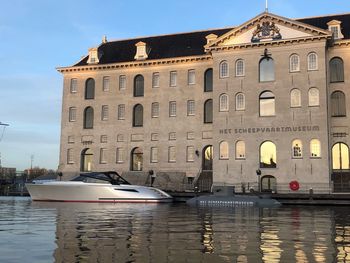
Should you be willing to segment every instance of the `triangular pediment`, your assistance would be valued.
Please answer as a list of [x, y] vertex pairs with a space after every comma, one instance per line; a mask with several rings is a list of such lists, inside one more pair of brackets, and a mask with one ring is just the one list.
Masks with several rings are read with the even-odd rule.
[[331, 37], [331, 32], [320, 28], [315, 27], [293, 20], [275, 15], [270, 13], [264, 12], [256, 17], [226, 33], [215, 40], [209, 43], [204, 47], [208, 50], [214, 48], [238, 45], [256, 44], [269, 42], [311, 38], [324, 37]]

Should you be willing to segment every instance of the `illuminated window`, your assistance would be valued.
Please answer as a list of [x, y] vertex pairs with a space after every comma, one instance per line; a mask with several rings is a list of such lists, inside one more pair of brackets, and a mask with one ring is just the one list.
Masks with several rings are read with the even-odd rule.
[[134, 148], [131, 152], [131, 170], [134, 171], [142, 171], [143, 167], [143, 153], [142, 149], [137, 147], [138, 148]]
[[273, 81], [275, 80], [275, 76], [274, 61], [272, 58], [267, 57], [260, 60], [259, 67], [259, 76], [260, 82]]
[[219, 74], [220, 78], [224, 78], [229, 77], [229, 69], [227, 61], [223, 61], [220, 63], [219, 70]]
[[313, 52], [308, 55], [308, 70], [317, 70], [318, 68], [318, 61], [317, 54]]
[[292, 142], [292, 158], [302, 158], [303, 154], [302, 149], [303, 151], [302, 147], [302, 143], [301, 140], [297, 139]]
[[219, 98], [219, 111], [223, 112], [224, 111], [228, 111], [229, 109], [229, 98], [227, 94], [221, 94]]
[[294, 54], [290, 56], [290, 72], [296, 72], [300, 71], [300, 63], [299, 56], [296, 54]]
[[346, 103], [345, 94], [341, 91], [336, 91], [331, 94], [331, 109], [332, 117], [345, 117], [346, 115]]
[[236, 142], [235, 157], [237, 159], [245, 159], [245, 142], [243, 141], [238, 141]]
[[332, 156], [333, 170], [348, 170], [350, 169], [349, 162], [349, 149], [347, 145], [343, 143], [337, 143], [333, 146], [332, 151]]
[[245, 75], [245, 71], [244, 62], [242, 59], [240, 59], [236, 61], [236, 76], [243, 76]]
[[260, 116], [275, 116], [275, 97], [273, 93], [269, 91], [266, 91], [262, 93], [261, 94], [259, 98], [260, 106]]
[[84, 149], [81, 153], [81, 171], [85, 172], [89, 172], [92, 171], [93, 167], [93, 153], [91, 149], [87, 148], [88, 149]]
[[308, 93], [309, 95], [309, 106], [319, 106], [319, 90], [316, 88], [310, 88]]
[[291, 107], [301, 107], [301, 91], [298, 89], [292, 89], [290, 95], [291, 102], [289, 103], [291, 103]]
[[223, 140], [220, 144], [219, 149], [219, 155], [220, 159], [229, 159], [229, 147], [228, 142], [224, 141]]
[[236, 96], [236, 110], [239, 111], [245, 110], [245, 97], [243, 93], [237, 93]]
[[311, 157], [314, 158], [321, 157], [321, 145], [319, 140], [317, 139], [312, 139], [310, 142], [310, 149]]
[[267, 141], [260, 145], [260, 168], [276, 168], [276, 147], [274, 143], [270, 141]]

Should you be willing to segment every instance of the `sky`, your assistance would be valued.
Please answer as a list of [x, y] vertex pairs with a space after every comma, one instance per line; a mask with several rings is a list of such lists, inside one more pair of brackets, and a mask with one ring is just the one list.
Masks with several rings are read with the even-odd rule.
[[[134, 0], [14, 0], [8, 1], [0, 0], [1, 5], [0, 26], [0, 122], [10, 124], [5, 129], [0, 125], [0, 143], [1, 163], [2, 167], [14, 167], [20, 170], [29, 169], [33, 155], [32, 165], [56, 170], [59, 162], [60, 125], [62, 96], [62, 76], [55, 67], [72, 65], [88, 52], [88, 48], [100, 45], [103, 34], [110, 40], [192, 31], [233, 26], [237, 26], [263, 12], [265, 8], [265, 0], [223, 0], [216, 2], [204, 0], [179, 0], [175, 1], [153, 0], [148, 1]], [[268, 0], [269, 12], [289, 18], [298, 18], [343, 13], [350, 13], [350, 0]]]

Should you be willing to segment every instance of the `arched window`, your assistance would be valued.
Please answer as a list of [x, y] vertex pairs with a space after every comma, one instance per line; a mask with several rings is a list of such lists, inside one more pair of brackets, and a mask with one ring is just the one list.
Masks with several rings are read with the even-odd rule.
[[227, 61], [223, 61], [220, 63], [219, 70], [219, 74], [220, 78], [224, 78], [229, 77], [229, 67]]
[[229, 98], [227, 94], [221, 94], [219, 98], [219, 111], [228, 111], [229, 109]]
[[309, 97], [308, 100], [309, 98], [309, 106], [319, 106], [319, 90], [316, 88], [310, 88], [308, 93]]
[[228, 142], [224, 141], [223, 140], [220, 144], [219, 149], [219, 153], [220, 159], [229, 159], [229, 147]]
[[236, 109], [237, 111], [244, 110], [245, 110], [245, 97], [243, 93], [237, 93], [235, 99]]
[[92, 107], [87, 107], [86, 109], [85, 107], [84, 114], [83, 125], [84, 129], [92, 129], [94, 124], [94, 111]]
[[273, 93], [269, 91], [262, 92], [259, 98], [260, 106], [260, 116], [274, 116], [275, 114], [275, 97]]
[[91, 149], [87, 148], [88, 149], [84, 149], [81, 153], [81, 171], [85, 172], [89, 172], [92, 171], [93, 167], [93, 153]]
[[246, 155], [245, 150], [245, 142], [240, 140], [241, 141], [237, 141], [235, 147], [236, 145], [235, 150], [235, 158], [238, 159], [245, 159]]
[[91, 78], [87, 79], [87, 80], [85, 84], [85, 99], [94, 99], [95, 95], [95, 80]]
[[341, 91], [336, 91], [331, 94], [331, 107], [332, 117], [345, 117], [346, 115], [346, 103], [345, 94]]
[[133, 127], [142, 127], [143, 125], [143, 106], [140, 104], [136, 104], [133, 109]]
[[321, 144], [319, 140], [317, 139], [312, 139], [310, 142], [310, 153], [312, 158], [322, 157], [321, 156]]
[[266, 141], [260, 145], [260, 168], [276, 168], [276, 147], [274, 143], [270, 141]]
[[144, 96], [144, 77], [141, 75], [137, 75], [134, 79], [134, 97], [140, 97]]
[[208, 145], [204, 147], [202, 151], [202, 170], [205, 171], [212, 171], [213, 169], [213, 147], [212, 145]]
[[290, 95], [291, 100], [290, 104], [291, 102], [291, 107], [301, 107], [301, 91], [298, 89], [292, 89]]
[[342, 59], [338, 57], [335, 57], [331, 59], [329, 64], [330, 70], [330, 82], [344, 82], [344, 66], [343, 61]]
[[131, 152], [131, 170], [134, 171], [142, 171], [143, 167], [143, 152], [141, 148], [135, 147]]
[[349, 149], [347, 145], [339, 142], [334, 145], [332, 149], [332, 156], [333, 170], [348, 170], [350, 169], [349, 162]]
[[273, 81], [275, 80], [274, 59], [267, 57], [262, 59], [261, 58], [259, 65], [259, 78], [260, 82]]
[[204, 104], [204, 123], [212, 123], [213, 121], [213, 103], [212, 99], [208, 99]]
[[301, 140], [297, 139], [292, 142], [292, 158], [302, 158], [303, 154], [302, 144]]
[[206, 70], [204, 76], [204, 92], [212, 92], [213, 90], [213, 70], [214, 69], [210, 68]]
[[296, 72], [300, 71], [300, 60], [298, 55], [296, 54], [294, 54], [290, 56], [290, 72]]
[[318, 68], [318, 61], [317, 54], [314, 52], [310, 52], [312, 53], [309, 53], [307, 58], [308, 62], [308, 70], [317, 70]]
[[236, 76], [244, 76], [245, 74], [245, 69], [244, 60], [242, 59], [238, 59], [236, 62]]

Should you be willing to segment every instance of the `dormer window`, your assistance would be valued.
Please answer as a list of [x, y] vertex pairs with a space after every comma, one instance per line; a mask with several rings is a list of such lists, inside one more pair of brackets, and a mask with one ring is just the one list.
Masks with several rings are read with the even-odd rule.
[[100, 56], [98, 50], [98, 48], [90, 48], [89, 51], [89, 55], [87, 63], [90, 64], [95, 64], [99, 63]]
[[210, 34], [206, 36], [207, 41], [207, 45], [208, 45], [215, 41], [218, 37], [218, 36], [214, 34]]
[[333, 37], [335, 40], [339, 39], [343, 39], [344, 37], [341, 31], [341, 21], [335, 20], [333, 20], [327, 23], [328, 27], [328, 30], [332, 32]]
[[140, 41], [136, 45], [135, 43], [136, 49], [136, 53], [134, 58], [137, 60], [144, 60], [148, 58], [147, 49], [146, 43]]

